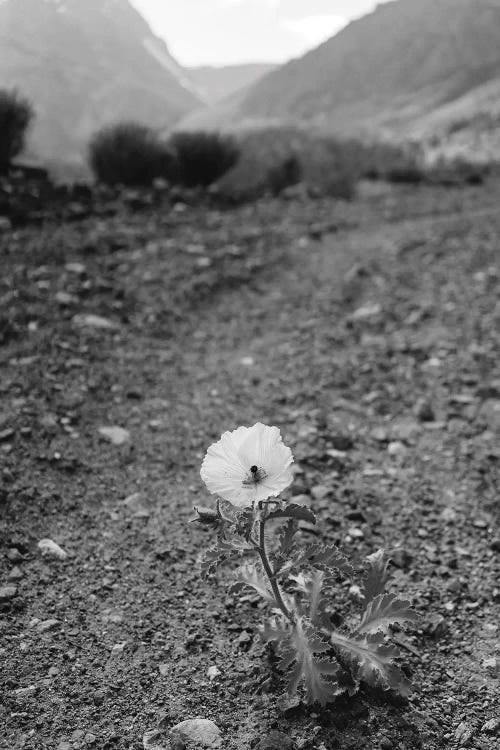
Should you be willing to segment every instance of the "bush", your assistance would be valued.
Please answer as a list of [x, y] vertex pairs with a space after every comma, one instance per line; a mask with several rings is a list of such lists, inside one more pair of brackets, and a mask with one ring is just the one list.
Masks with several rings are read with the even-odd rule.
[[224, 175], [229, 169], [235, 165], [239, 157], [239, 150], [234, 139], [230, 136], [225, 136], [218, 133], [200, 132], [179, 132], [172, 135], [169, 141], [169, 145], [175, 160], [175, 170], [174, 181], [186, 187], [207, 187]]
[[26, 133], [34, 115], [32, 107], [29, 101], [21, 96], [16, 90], [0, 90], [0, 173], [6, 171], [12, 159], [20, 153], [24, 146]]
[[122, 184], [128, 186], [150, 186], [154, 179], [161, 176], [167, 177], [172, 169], [172, 157], [166, 145], [153, 130], [144, 125], [132, 122], [125, 122], [108, 126], [97, 132], [92, 138], [89, 144], [89, 160], [90, 166], [97, 180], [105, 184], [111, 185]]
[[269, 168], [267, 175], [266, 182], [273, 195], [279, 195], [285, 188], [298, 184], [302, 178], [302, 167], [296, 155], [291, 155], [284, 158], [283, 161]]

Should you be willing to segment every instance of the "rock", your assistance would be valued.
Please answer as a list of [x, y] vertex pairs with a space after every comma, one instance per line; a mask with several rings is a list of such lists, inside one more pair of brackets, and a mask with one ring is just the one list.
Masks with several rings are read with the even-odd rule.
[[73, 746], [72, 743], [65, 741], [61, 741], [57, 746], [56, 750], [73, 750]]
[[55, 293], [55, 300], [60, 306], [65, 307], [74, 304], [78, 303], [78, 298], [71, 294], [62, 290]]
[[169, 750], [170, 744], [162, 731], [157, 729], [153, 729], [145, 732], [143, 736], [143, 746], [144, 750]]
[[415, 406], [415, 414], [418, 420], [422, 422], [435, 422], [435, 413], [433, 409], [432, 404], [426, 399], [419, 399]]
[[17, 592], [17, 587], [14, 585], [8, 585], [0, 587], [0, 601], [7, 601], [12, 599], [16, 596]]
[[49, 619], [44, 621], [37, 623], [36, 628], [39, 633], [44, 633], [55, 629], [59, 627], [60, 623], [57, 619]]
[[128, 496], [122, 503], [133, 513], [134, 518], [145, 518], [149, 517], [150, 513], [143, 503], [143, 498], [141, 492], [137, 492]]
[[317, 485], [311, 489], [311, 493], [314, 499], [318, 500], [322, 500], [328, 496], [332, 493], [332, 488], [325, 485]]
[[14, 437], [15, 433], [13, 429], [8, 428], [1, 431], [0, 432], [0, 442], [5, 442], [9, 440]]
[[261, 739], [261, 740], [257, 746], [257, 750], [291, 750], [294, 746], [294, 741], [290, 736], [278, 731], [272, 731], [269, 735]]
[[483, 725], [481, 729], [481, 732], [489, 734], [497, 734], [500, 729], [500, 718], [492, 718]]
[[385, 737], [383, 737], [380, 741], [379, 745], [380, 749], [381, 750], [391, 750], [394, 746], [392, 742], [389, 738]]
[[408, 568], [411, 564], [413, 560], [413, 556], [409, 551], [404, 548], [397, 548], [391, 551], [390, 556], [393, 563], [399, 568], [403, 569]]
[[38, 548], [44, 556], [50, 556], [58, 559], [63, 560], [67, 559], [67, 553], [56, 543], [52, 540], [47, 538], [43, 538], [38, 543]]
[[457, 742], [459, 747], [465, 747], [470, 741], [474, 734], [474, 728], [467, 722], [461, 722], [458, 726], [455, 732], [455, 739]]
[[116, 322], [104, 317], [92, 314], [81, 314], [73, 316], [73, 323], [76, 327], [91, 328], [103, 330], [116, 330], [120, 327]]
[[112, 426], [106, 427], [107, 426], [98, 428], [99, 434], [104, 438], [116, 446], [120, 446], [126, 443], [130, 440], [130, 433], [125, 429], [118, 426]]
[[495, 657], [491, 657], [483, 661], [483, 666], [486, 671], [493, 675], [498, 675], [500, 672], [500, 660]]
[[378, 315], [382, 312], [382, 308], [380, 304], [376, 303], [369, 303], [355, 310], [350, 317], [351, 320], [356, 321], [360, 321], [368, 319], [374, 317]]
[[495, 538], [497, 539], [492, 540], [490, 544], [490, 549], [495, 552], [500, 552], [500, 538]]
[[170, 734], [172, 742], [172, 750], [198, 750], [198, 748], [222, 748], [221, 732], [215, 723], [211, 720], [200, 718], [194, 718], [182, 722], [176, 725], [171, 729]]
[[217, 666], [213, 665], [209, 667], [207, 671], [207, 675], [210, 681], [212, 681], [218, 677], [221, 673], [221, 672]]
[[424, 632], [436, 640], [446, 634], [449, 628], [448, 623], [442, 615], [436, 614], [430, 614], [426, 619], [424, 625]]
[[84, 264], [77, 262], [69, 262], [65, 264], [65, 268], [69, 273], [73, 273], [78, 275], [82, 275], [86, 272], [86, 268]]
[[15, 566], [10, 572], [8, 578], [12, 581], [17, 581], [23, 578], [23, 574], [22, 570], [19, 567]]

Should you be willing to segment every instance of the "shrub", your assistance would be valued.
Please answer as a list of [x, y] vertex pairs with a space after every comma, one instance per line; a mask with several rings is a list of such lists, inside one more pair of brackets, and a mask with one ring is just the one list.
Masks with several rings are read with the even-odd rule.
[[148, 186], [159, 176], [167, 177], [172, 168], [172, 157], [166, 145], [153, 130], [142, 124], [131, 122], [125, 122], [104, 127], [92, 137], [89, 145], [89, 160], [90, 166], [95, 176], [100, 182], [110, 185], [122, 184], [129, 186]]
[[169, 144], [175, 160], [175, 182], [187, 187], [209, 186], [225, 174], [229, 169], [235, 165], [239, 157], [239, 150], [234, 139], [230, 136], [202, 131], [195, 132], [179, 132], [172, 135]]
[[21, 96], [16, 90], [0, 90], [0, 173], [6, 171], [13, 158], [19, 154], [24, 146], [26, 133], [34, 115], [32, 107], [29, 101]]
[[270, 167], [267, 173], [266, 183], [273, 195], [278, 195], [286, 188], [298, 184], [302, 178], [302, 167], [296, 155], [289, 155], [279, 163]]

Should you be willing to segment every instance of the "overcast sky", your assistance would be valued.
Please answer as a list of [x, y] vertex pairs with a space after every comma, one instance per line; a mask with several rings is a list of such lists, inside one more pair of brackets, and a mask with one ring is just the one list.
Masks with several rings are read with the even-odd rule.
[[281, 62], [300, 55], [330, 37], [350, 20], [370, 11], [378, 4], [376, 0], [131, 0], [150, 23], [154, 31], [166, 40], [172, 53], [180, 63], [187, 66], [205, 64], [217, 65], [248, 62]]

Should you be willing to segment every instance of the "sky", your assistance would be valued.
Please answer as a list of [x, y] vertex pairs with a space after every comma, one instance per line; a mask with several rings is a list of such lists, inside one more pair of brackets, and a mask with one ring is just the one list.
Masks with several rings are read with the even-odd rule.
[[166, 40], [171, 53], [184, 66], [205, 65], [222, 65], [252, 62], [282, 62], [302, 54], [332, 36], [351, 20], [373, 10], [378, 0], [131, 0], [132, 4], [141, 12], [156, 33]]

